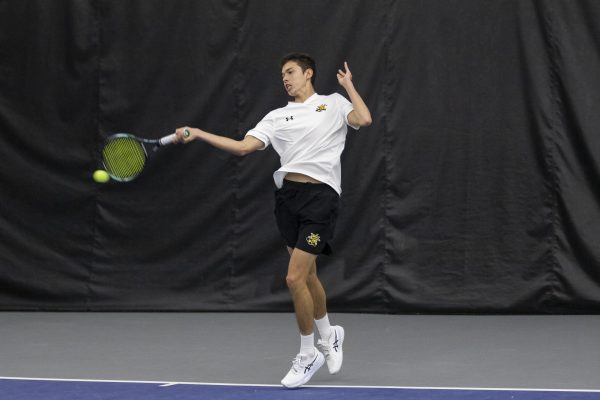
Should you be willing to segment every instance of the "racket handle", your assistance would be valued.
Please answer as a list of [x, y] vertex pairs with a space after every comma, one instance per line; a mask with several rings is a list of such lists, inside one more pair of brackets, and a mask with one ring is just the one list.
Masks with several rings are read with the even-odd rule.
[[[175, 142], [177, 137], [176, 133], [174, 133], [163, 137], [159, 139], [159, 144], [160, 146], [167, 145], [171, 144]], [[185, 127], [183, 135], [186, 139], [191, 135], [190, 131], [186, 128]]]
[[163, 137], [159, 139], [159, 144], [160, 146], [167, 145], [174, 143], [176, 139], [177, 138], [176, 133], [174, 133]]

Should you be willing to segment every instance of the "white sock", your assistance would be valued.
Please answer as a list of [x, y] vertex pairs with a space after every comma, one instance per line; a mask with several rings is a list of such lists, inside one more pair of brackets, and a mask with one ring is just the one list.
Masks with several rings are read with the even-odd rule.
[[332, 332], [331, 326], [329, 321], [328, 314], [324, 314], [326, 315], [323, 318], [316, 320], [315, 319], [315, 323], [319, 332], [321, 339], [328, 339]]
[[307, 358], [311, 357], [315, 354], [314, 339], [314, 333], [306, 336], [302, 335], [301, 336], [301, 341], [300, 354], [306, 357]]

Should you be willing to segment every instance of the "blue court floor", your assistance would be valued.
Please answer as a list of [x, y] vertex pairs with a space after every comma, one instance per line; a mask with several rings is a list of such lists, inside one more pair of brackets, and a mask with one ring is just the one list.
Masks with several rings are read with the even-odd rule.
[[279, 387], [255, 385], [196, 384], [157, 382], [71, 381], [0, 378], [0, 395], [3, 400], [31, 400], [35, 399], [54, 400], [79, 400], [83, 399], [106, 400], [192, 400], [209, 399], [238, 400], [295, 400], [312, 398], [326, 400], [360, 400], [364, 399], [377, 400], [391, 399], [414, 400], [593, 400], [600, 399], [600, 392], [584, 391], [554, 391], [532, 390], [489, 389], [431, 388], [356, 387], [330, 387], [309, 385], [300, 389], [288, 390]]

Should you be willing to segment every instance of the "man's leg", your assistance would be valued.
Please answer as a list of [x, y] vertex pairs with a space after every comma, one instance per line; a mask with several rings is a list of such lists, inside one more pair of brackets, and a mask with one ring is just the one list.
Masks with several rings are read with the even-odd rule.
[[[307, 278], [307, 286], [312, 298], [312, 305], [314, 321], [318, 328], [321, 339], [319, 342], [319, 347], [324, 353], [327, 363], [330, 374], [336, 374], [340, 371], [343, 360], [343, 351], [342, 347], [345, 335], [344, 328], [340, 326], [331, 326], [328, 317], [326, 305], [326, 293], [317, 275], [316, 262], [316, 256], [309, 270]], [[287, 247], [291, 257], [295, 249]], [[301, 335], [308, 335], [302, 332], [301, 327]], [[303, 318], [308, 319], [307, 314]], [[312, 321], [311, 323], [311, 332], [312, 334]], [[298, 319], [297, 311], [296, 315]]]
[[310, 292], [313, 300], [314, 306], [314, 319], [319, 320], [326, 316], [327, 312], [326, 303], [326, 294], [324, 289], [317, 275], [316, 259], [309, 272], [307, 283]]
[[[327, 313], [326, 300], [326, 293], [317, 275], [316, 258], [308, 274], [307, 285], [313, 301], [314, 315], [314, 321], [317, 326], [321, 338], [328, 338], [331, 334], [331, 327]], [[291, 258], [293, 250], [292, 248], [288, 247], [288, 252]]]
[[[326, 295], [323, 287], [317, 275], [316, 261], [316, 257], [311, 267], [308, 275], [307, 284], [309, 290], [313, 301], [314, 313], [314, 319], [317, 320], [323, 318], [327, 314], [326, 301]], [[286, 247], [291, 258], [294, 249], [290, 247]]]
[[[286, 281], [292, 297], [296, 318], [301, 335], [309, 335], [313, 333], [313, 319], [315, 316], [315, 302], [311, 291], [309, 288], [309, 277], [312, 272], [316, 270], [316, 260], [317, 256], [299, 249], [294, 249], [291, 254]], [[322, 302], [324, 302], [324, 293], [321, 298], [317, 299], [319, 308], [322, 309]], [[318, 292], [319, 290], [314, 287], [314, 278], [311, 278], [311, 282], [314, 289]], [[322, 291], [322, 287], [319, 282], [319, 286]]]
[[294, 249], [291, 254], [286, 281], [292, 296], [296, 318], [301, 336], [301, 345], [300, 352], [293, 362], [292, 367], [286, 376], [283, 378], [282, 383], [285, 387], [292, 388], [300, 386], [306, 383], [325, 362], [324, 355], [314, 347], [313, 320], [315, 312], [315, 305], [310, 291], [308, 287], [308, 279], [312, 268], [315, 264], [316, 256], [312, 254], [299, 249]]
[[[343, 361], [343, 343], [345, 336], [344, 328], [340, 326], [331, 326], [328, 318], [326, 304], [326, 295], [323, 287], [316, 273], [316, 256], [298, 249], [287, 248], [290, 255], [290, 268], [292, 267], [294, 256], [308, 255], [313, 257], [306, 257], [306, 262], [303, 268], [308, 269], [308, 273], [306, 279], [306, 286], [308, 290], [302, 288], [302, 296], [300, 296], [302, 303], [298, 303], [290, 285], [289, 270], [288, 271], [288, 284], [292, 293], [299, 328], [301, 335], [301, 341], [308, 341], [312, 342], [314, 338], [313, 333], [313, 322], [310, 317], [310, 311], [312, 308], [312, 316], [319, 330], [320, 337], [319, 346], [325, 356], [330, 374], [336, 374], [340, 371]], [[312, 259], [312, 264], [308, 268], [307, 263]], [[307, 290], [310, 294], [310, 296], [305, 295]], [[301, 347], [308, 344], [301, 344]], [[310, 340], [307, 336], [310, 335]]]

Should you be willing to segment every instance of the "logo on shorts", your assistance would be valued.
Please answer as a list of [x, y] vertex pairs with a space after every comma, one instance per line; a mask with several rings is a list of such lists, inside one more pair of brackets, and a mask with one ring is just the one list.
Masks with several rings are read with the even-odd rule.
[[318, 112], [326, 111], [327, 107], [327, 105], [325, 104], [321, 104], [323, 105], [319, 105], [315, 111]]
[[311, 233], [310, 235], [306, 237], [306, 240], [309, 245], [313, 247], [316, 247], [320, 241], [321, 239], [319, 235], [314, 233]]

